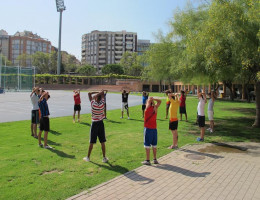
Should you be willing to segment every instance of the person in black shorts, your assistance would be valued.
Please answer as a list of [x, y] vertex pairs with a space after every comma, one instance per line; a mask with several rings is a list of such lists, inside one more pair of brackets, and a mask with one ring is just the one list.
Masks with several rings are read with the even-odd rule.
[[33, 137], [38, 138], [37, 131], [37, 124], [39, 124], [39, 107], [38, 102], [40, 97], [39, 96], [40, 91], [38, 87], [34, 87], [36, 88], [33, 88], [32, 93], [30, 95], [32, 105], [31, 118], [31, 136], [35, 136]]
[[[101, 144], [103, 156], [103, 162], [106, 163], [108, 162], [108, 158], [106, 156], [105, 141], [106, 143], [105, 130], [103, 120], [105, 116], [104, 113], [104, 92], [102, 89], [102, 91], [98, 93], [96, 92], [90, 92], [88, 93], [89, 99], [91, 103], [92, 115], [92, 121], [90, 133], [90, 143], [88, 152], [88, 156], [84, 157], [83, 160], [88, 162], [90, 161], [90, 157], [93, 147], [94, 144], [96, 143], [97, 139], [98, 138]], [[94, 97], [91, 96], [94, 94], [97, 93]]]
[[[48, 146], [47, 142], [48, 140], [48, 133], [50, 129], [49, 115], [50, 115], [48, 106], [47, 101], [50, 97], [49, 93], [47, 92], [43, 92], [39, 100], [39, 102], [38, 104], [41, 111], [40, 128], [39, 134], [38, 135], [39, 147], [43, 147], [47, 149], [52, 149], [52, 147]], [[44, 145], [42, 145], [41, 140], [41, 135], [43, 130], [44, 132]]]
[[73, 119], [73, 123], [75, 123], [75, 115], [77, 111], [78, 113], [78, 122], [80, 122], [80, 117], [81, 105], [80, 90], [81, 89], [78, 89], [73, 91], [74, 93], [74, 110]]
[[128, 110], [127, 111], [128, 120], [129, 118], [130, 120], [129, 114], [128, 99], [128, 97], [130, 93], [130, 91], [126, 92], [126, 90], [123, 90], [122, 93], [122, 103], [121, 114], [122, 114], [121, 118], [123, 118], [124, 113], [124, 109]]

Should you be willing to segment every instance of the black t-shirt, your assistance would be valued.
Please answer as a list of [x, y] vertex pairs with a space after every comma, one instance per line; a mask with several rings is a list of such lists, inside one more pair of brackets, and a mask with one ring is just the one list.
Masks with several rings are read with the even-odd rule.
[[127, 103], [128, 101], [128, 95], [130, 94], [126, 93], [122, 93], [122, 102]]

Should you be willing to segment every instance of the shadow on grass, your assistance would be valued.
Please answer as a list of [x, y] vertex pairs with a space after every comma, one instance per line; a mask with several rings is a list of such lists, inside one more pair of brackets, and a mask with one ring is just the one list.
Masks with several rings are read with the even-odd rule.
[[108, 165], [109, 166], [100, 164], [90, 161], [92, 163], [98, 166], [106, 169], [109, 170], [117, 172], [123, 174], [123, 175], [131, 180], [138, 182], [138, 181], [142, 182], [141, 185], [143, 185], [148, 184], [153, 182], [155, 180], [140, 175], [134, 171], [130, 171], [126, 168], [118, 165], [113, 165], [109, 163], [107, 163]]
[[[48, 139], [48, 144], [56, 146], [61, 146], [61, 144], [59, 143], [54, 142]], [[44, 140], [43, 137], [42, 140]]]
[[47, 149], [50, 151], [57, 154], [59, 156], [65, 158], [75, 159], [75, 155], [70, 155], [62, 151], [55, 149]]
[[116, 123], [117, 124], [121, 124], [122, 122], [112, 120], [108, 119], [107, 122]]
[[238, 107], [240, 108], [221, 108], [221, 110], [235, 112], [239, 112], [239, 113], [251, 115], [256, 113], [256, 109], [254, 108], [244, 108]]
[[200, 173], [188, 170], [189, 169], [186, 169], [175, 166], [167, 164], [161, 164], [153, 167], [161, 169], [171, 171], [182, 174], [183, 175], [191, 177], [205, 177], [211, 173], [209, 172], [204, 172]]
[[223, 156], [219, 156], [212, 154], [207, 153], [203, 153], [196, 151], [185, 149], [179, 149], [179, 151], [181, 151], [185, 152], [199, 155], [204, 156], [210, 157], [211, 158], [216, 159], [225, 158]]
[[132, 119], [132, 118], [129, 120], [135, 121], [144, 122], [144, 119], [140, 120], [141, 119]]
[[209, 135], [216, 136], [223, 136], [234, 137], [234, 139], [241, 141], [249, 140], [257, 142], [260, 142], [260, 133], [259, 135], [260, 129], [258, 128], [254, 128], [251, 126], [254, 122], [253, 118], [249, 116], [250, 117], [232, 117], [225, 119], [218, 118], [216, 121], [216, 128], [214, 133], [210, 133]]
[[90, 126], [90, 124], [86, 122], [81, 122], [79, 123], [86, 126]]
[[50, 130], [49, 133], [56, 135], [61, 135], [61, 133], [57, 131], [53, 130]]

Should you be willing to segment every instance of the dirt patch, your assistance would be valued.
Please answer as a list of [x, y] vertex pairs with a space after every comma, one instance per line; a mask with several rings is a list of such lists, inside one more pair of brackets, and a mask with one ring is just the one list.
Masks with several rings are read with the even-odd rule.
[[40, 174], [43, 175], [52, 174], [55, 173], [61, 174], [65, 171], [54, 170], [50, 170], [52, 171], [45, 171]]
[[198, 151], [202, 153], [247, 153], [247, 148], [244, 148], [237, 146], [230, 145], [222, 143], [218, 143], [211, 145], [204, 148], [199, 149]]

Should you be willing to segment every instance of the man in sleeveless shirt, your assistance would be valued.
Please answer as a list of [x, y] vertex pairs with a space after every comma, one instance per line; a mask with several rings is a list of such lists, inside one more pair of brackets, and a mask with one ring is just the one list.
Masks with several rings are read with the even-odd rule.
[[[160, 106], [161, 102], [161, 100], [150, 97], [147, 102], [146, 105], [144, 120], [144, 146], [146, 150], [146, 160], [142, 162], [142, 164], [147, 165], [151, 165], [150, 160], [150, 147], [152, 147], [153, 151], [153, 155], [154, 157], [153, 162], [154, 164], [158, 164], [157, 157], [156, 159], [157, 147], [157, 126], [156, 122], [157, 116], [158, 107]], [[156, 105], [155, 103], [156, 101]]]

